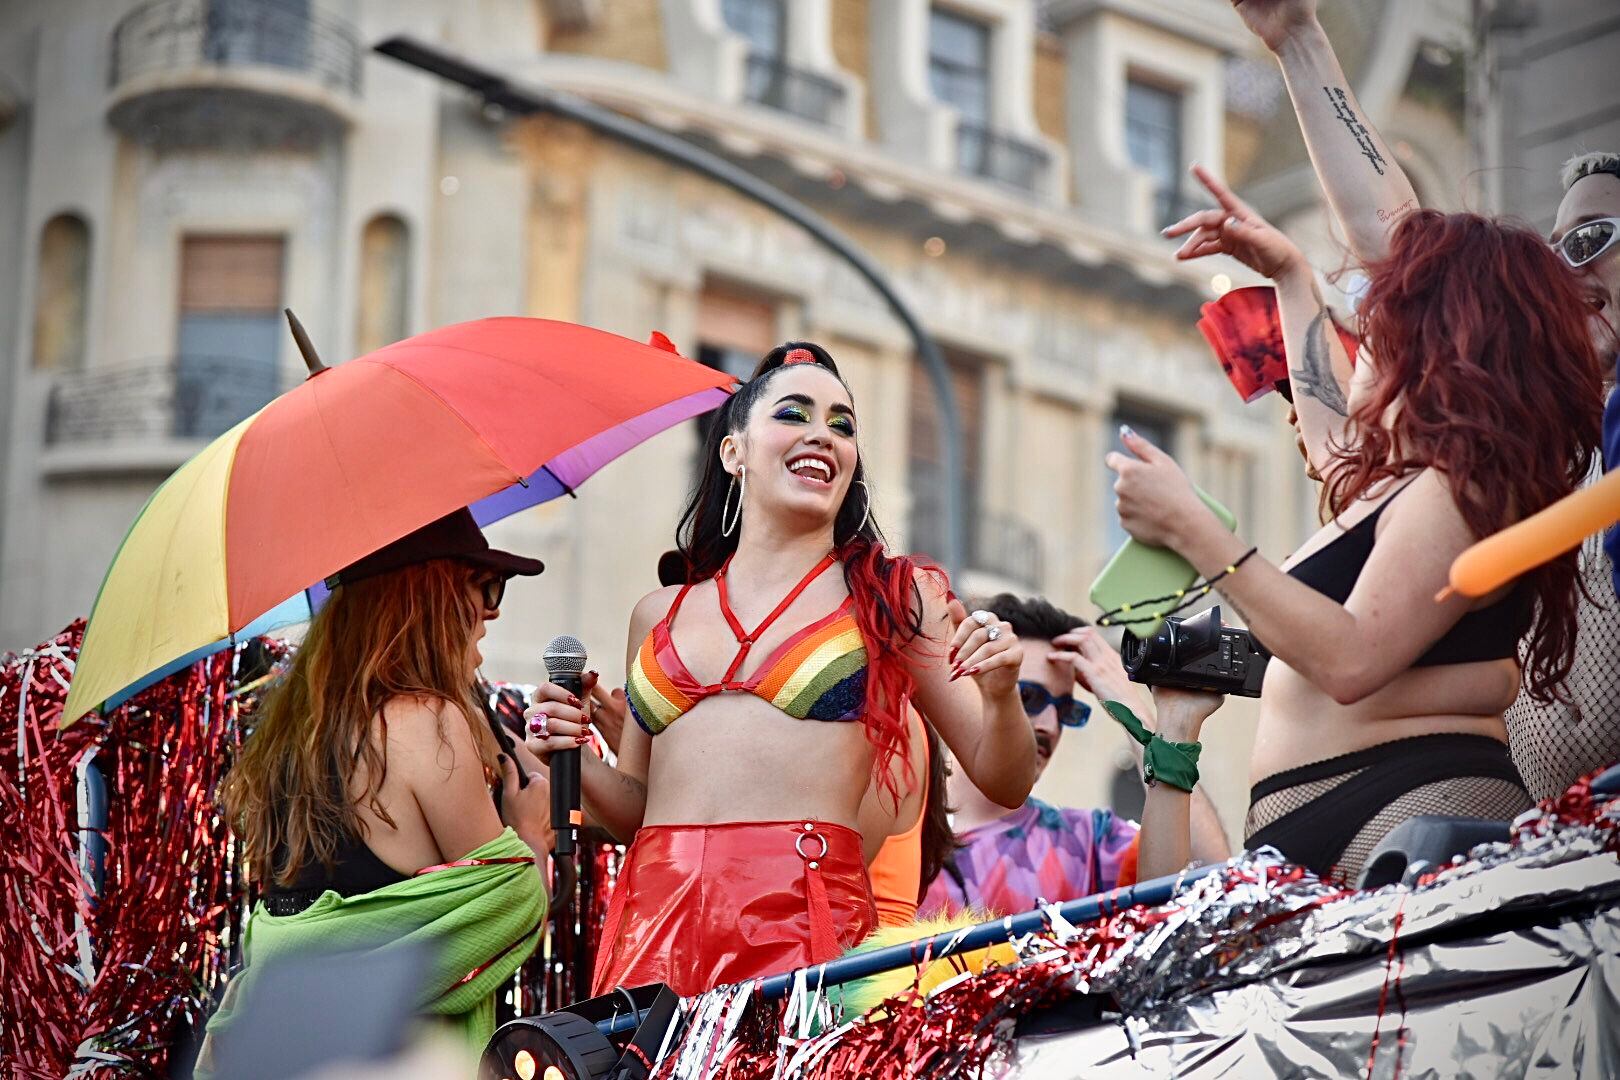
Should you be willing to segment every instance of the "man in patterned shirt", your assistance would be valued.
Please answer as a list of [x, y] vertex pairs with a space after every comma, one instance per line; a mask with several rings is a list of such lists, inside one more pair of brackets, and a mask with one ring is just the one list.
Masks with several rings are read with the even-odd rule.
[[[1063, 808], [1031, 796], [1021, 808], [1010, 811], [990, 801], [959, 772], [952, 771], [948, 791], [959, 848], [931, 884], [918, 910], [919, 916], [954, 915], [970, 908], [997, 916], [1032, 910], [1038, 903], [1075, 899], [1132, 881], [1139, 826], [1107, 809]], [[1036, 737], [1038, 773], [1044, 771], [1066, 730], [1086, 724], [1091, 705], [1076, 699], [1077, 670], [1086, 670], [1090, 683], [1132, 703], [1142, 716], [1147, 696], [1127, 680], [1117, 654], [1085, 627], [1085, 621], [1039, 598], [1023, 599], [1006, 593], [975, 605], [1010, 623], [1025, 649], [1018, 688]], [[1226, 859], [1225, 841], [1211, 806], [1200, 790], [1194, 797], [1194, 855], [1203, 859]]]

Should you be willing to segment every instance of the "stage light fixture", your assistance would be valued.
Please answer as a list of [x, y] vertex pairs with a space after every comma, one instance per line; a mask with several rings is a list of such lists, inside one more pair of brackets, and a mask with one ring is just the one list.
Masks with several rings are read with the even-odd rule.
[[607, 1077], [619, 1061], [620, 1052], [592, 1021], [568, 1012], [559, 1012], [546, 1015], [521, 1018], [502, 1026], [488, 1045], [483, 1056], [481, 1075], [486, 1080], [536, 1080], [597, 1080]]

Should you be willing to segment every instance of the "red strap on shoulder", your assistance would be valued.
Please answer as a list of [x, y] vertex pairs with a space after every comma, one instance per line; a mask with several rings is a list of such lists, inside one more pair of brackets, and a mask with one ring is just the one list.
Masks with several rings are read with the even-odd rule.
[[729, 556], [716, 576], [719, 606], [741, 648], [722, 679], [722, 683], [732, 683], [752, 646], [763, 632], [767, 629], [784, 613], [812, 582], [836, 562], [835, 553], [830, 552], [812, 568], [751, 633], [747, 633], [730, 606], [726, 582], [726, 573], [731, 561]]

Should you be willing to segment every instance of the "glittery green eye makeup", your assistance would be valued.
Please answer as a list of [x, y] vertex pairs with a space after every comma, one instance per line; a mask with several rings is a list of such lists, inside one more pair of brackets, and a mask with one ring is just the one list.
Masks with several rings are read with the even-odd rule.
[[[814, 401], [802, 394], [791, 394], [779, 400], [773, 418], [779, 421], [798, 423], [810, 423]], [[833, 416], [826, 422], [830, 429], [848, 438], [854, 438], [856, 427], [852, 410], [846, 404], [836, 403], [828, 407]]]

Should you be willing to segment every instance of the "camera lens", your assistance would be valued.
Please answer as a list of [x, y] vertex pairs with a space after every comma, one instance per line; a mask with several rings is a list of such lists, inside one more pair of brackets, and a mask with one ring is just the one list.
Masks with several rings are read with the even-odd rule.
[[1167, 673], [1173, 668], [1174, 656], [1174, 621], [1167, 621], [1157, 634], [1145, 640], [1127, 632], [1121, 642], [1121, 652], [1123, 665], [1133, 680], [1142, 681]]
[[1123, 637], [1121, 643], [1121, 656], [1123, 665], [1128, 674], [1134, 676], [1139, 672], [1147, 651], [1147, 644], [1133, 634], [1127, 632]]

